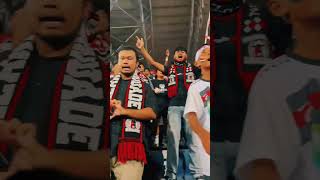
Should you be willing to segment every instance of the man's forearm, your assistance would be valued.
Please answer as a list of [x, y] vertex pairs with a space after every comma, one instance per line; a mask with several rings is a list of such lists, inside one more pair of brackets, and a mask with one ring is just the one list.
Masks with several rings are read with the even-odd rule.
[[110, 169], [109, 168], [110, 163], [109, 162], [109, 152], [107, 151], [86, 152], [74, 151], [56, 150], [50, 151], [51, 161], [48, 165], [50, 169], [51, 168], [74, 176], [87, 178], [90, 179], [106, 179], [107, 176], [109, 176]]
[[200, 124], [197, 118], [195, 113], [189, 113], [188, 116], [190, 126], [193, 131], [201, 138], [205, 133], [210, 133], [206, 131]]
[[156, 115], [154, 111], [150, 108], [145, 108], [143, 109], [138, 110], [136, 109], [124, 109], [123, 115], [129, 116], [131, 118], [141, 120], [149, 120], [156, 119]]
[[141, 52], [144, 57], [147, 61], [149, 63], [156, 68], [161, 71], [164, 72], [164, 65], [154, 60], [150, 54], [149, 54], [145, 48], [141, 48]]

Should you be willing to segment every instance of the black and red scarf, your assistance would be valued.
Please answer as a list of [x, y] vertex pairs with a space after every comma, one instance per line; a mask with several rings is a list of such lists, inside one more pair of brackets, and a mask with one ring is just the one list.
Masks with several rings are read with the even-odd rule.
[[[145, 164], [147, 163], [146, 154], [143, 138], [144, 134], [144, 129], [145, 127], [143, 122], [133, 119], [127, 118], [122, 120], [121, 129], [121, 134], [119, 138], [118, 148], [117, 153], [117, 158], [119, 162], [124, 163], [130, 160], [134, 160], [142, 162]], [[131, 79], [126, 89], [125, 100], [124, 108], [135, 109], [144, 109], [145, 93], [145, 85], [137, 74], [135, 73]], [[110, 100], [115, 99], [118, 91], [121, 78], [120, 73], [114, 77], [110, 82]]]
[[[241, 0], [226, 1], [222, 0], [211, 2], [211, 12], [213, 20], [212, 27], [213, 25], [213, 49], [223, 47], [221, 46], [226, 46], [226, 48], [220, 48], [225, 52], [216, 52], [219, 57], [224, 56], [219, 54], [228, 52], [236, 55], [237, 74], [241, 79], [242, 83], [248, 93], [257, 73], [263, 66], [271, 61], [274, 57], [274, 50], [267, 36], [269, 29], [267, 18], [265, 10], [252, 3], [245, 3]], [[215, 60], [212, 68], [219, 68], [219, 66]], [[218, 58], [217, 61], [229, 61], [228, 59]], [[214, 73], [214, 82], [218, 74]], [[218, 72], [216, 69], [213, 72]]]
[[[98, 101], [107, 100], [108, 90], [107, 83], [109, 80], [109, 75], [107, 71], [107, 65], [97, 60], [96, 56], [86, 41], [82, 36], [78, 36], [73, 43], [72, 49], [69, 55], [69, 60], [64, 63], [57, 78], [55, 92], [52, 100], [48, 138], [48, 149], [72, 149], [74, 143], [86, 148], [82, 150], [93, 151], [107, 148], [109, 142], [108, 117], [107, 105], [88, 103], [87, 98]], [[10, 54], [0, 61], [0, 81], [2, 85], [0, 88], [0, 118], [9, 121], [14, 118], [16, 110], [28, 81], [31, 67], [27, 64], [34, 50], [33, 37], [29, 37], [20, 45], [16, 48], [12, 50]], [[1, 45], [8, 48], [1, 48], [0, 55], [8, 51], [9, 46]], [[102, 83], [104, 87], [96, 87], [96, 83]]]
[[[175, 97], [177, 95], [178, 91], [178, 77], [177, 66], [179, 66], [176, 62], [175, 63], [171, 65], [169, 69], [168, 84], [168, 97], [171, 98]], [[190, 88], [189, 87], [194, 80], [195, 79], [192, 66], [190, 63], [184, 63], [183, 66], [184, 85], [187, 90]]]

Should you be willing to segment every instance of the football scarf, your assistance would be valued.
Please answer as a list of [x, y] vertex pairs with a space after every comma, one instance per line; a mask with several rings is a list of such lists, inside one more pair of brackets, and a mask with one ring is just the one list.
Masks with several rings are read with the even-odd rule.
[[[138, 120], [127, 118], [122, 120], [121, 125], [121, 134], [119, 138], [119, 141], [117, 153], [118, 162], [125, 163], [130, 160], [142, 161], [145, 165], [147, 163], [146, 154], [143, 140], [144, 130], [144, 123]], [[130, 81], [126, 90], [125, 101], [124, 108], [135, 109], [144, 109], [145, 91], [145, 85], [137, 74], [135, 73]], [[118, 73], [110, 82], [110, 100], [115, 99], [118, 91], [121, 77]]]
[[[170, 66], [168, 80], [168, 97], [171, 98], [175, 97], [177, 95], [178, 91], [178, 83], [177, 64], [176, 62]], [[184, 80], [184, 85], [187, 90], [188, 90], [190, 85], [194, 80], [195, 79], [192, 66], [190, 63], [187, 63], [183, 65], [184, 73], [183, 72]]]
[[[267, 36], [269, 28], [267, 24], [266, 13], [265, 11], [257, 6], [250, 3], [244, 3], [240, 0], [228, 1], [229, 2], [220, 0], [211, 4], [214, 8], [211, 10], [213, 15], [213, 25], [214, 33], [213, 31], [214, 41], [213, 48], [218, 49], [217, 53], [219, 57], [218, 61], [222, 61], [226, 62], [232, 58], [236, 58], [236, 70], [246, 90], [248, 92], [257, 73], [262, 66], [270, 62], [274, 56], [271, 45]], [[220, 68], [220, 64], [216, 65], [217, 61], [213, 63], [215, 68]], [[235, 57], [229, 57], [234, 54], [237, 56]], [[214, 73], [214, 81], [217, 75]], [[219, 52], [220, 48], [223, 52]]]
[[[107, 147], [109, 136], [107, 115], [108, 113], [106, 106], [100, 103], [88, 103], [91, 102], [103, 101], [106, 97], [108, 91], [107, 84], [109, 75], [107, 71], [107, 65], [98, 61], [94, 53], [89, 46], [85, 38], [78, 36], [75, 40], [71, 51], [69, 55], [69, 60], [64, 63], [60, 71], [56, 82], [56, 86], [51, 106], [48, 139], [48, 149], [73, 149], [75, 144], [82, 147], [86, 151], [94, 151]], [[33, 37], [29, 37], [20, 45], [11, 51], [10, 55], [6, 56], [0, 63], [0, 119], [4, 119], [8, 121], [15, 117], [15, 113], [29, 78], [31, 68], [27, 63], [30, 58], [34, 50]], [[8, 51], [9, 46], [3, 45], [0, 51], [0, 56]], [[100, 87], [96, 87], [96, 83], [103, 83], [104, 88]]]

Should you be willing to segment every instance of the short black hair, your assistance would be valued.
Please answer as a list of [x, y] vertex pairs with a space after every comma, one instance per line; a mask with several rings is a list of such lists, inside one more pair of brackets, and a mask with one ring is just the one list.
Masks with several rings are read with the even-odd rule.
[[138, 51], [134, 48], [130, 46], [124, 46], [120, 48], [117, 52], [117, 59], [119, 59], [119, 54], [121, 51], [125, 51], [125, 50], [129, 51], [133, 51], [135, 54], [137, 62], [139, 62], [139, 56]]
[[174, 52], [179, 51], [185, 51], [187, 54], [187, 49], [185, 47], [179, 46], [174, 50]]

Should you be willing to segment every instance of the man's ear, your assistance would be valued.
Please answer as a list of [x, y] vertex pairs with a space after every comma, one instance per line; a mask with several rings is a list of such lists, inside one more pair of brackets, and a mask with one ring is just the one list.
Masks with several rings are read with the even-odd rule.
[[288, 2], [285, 0], [267, 0], [267, 4], [269, 9], [272, 14], [273, 15], [279, 17], [287, 17], [289, 13], [289, 11]]

